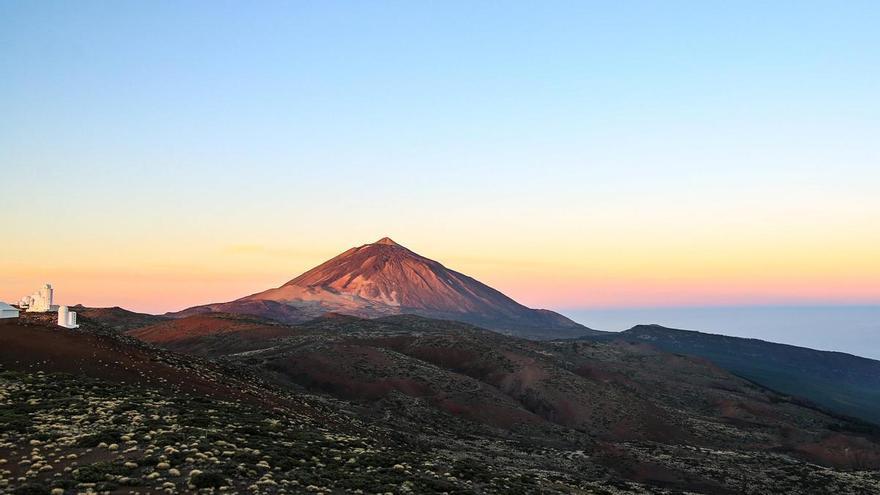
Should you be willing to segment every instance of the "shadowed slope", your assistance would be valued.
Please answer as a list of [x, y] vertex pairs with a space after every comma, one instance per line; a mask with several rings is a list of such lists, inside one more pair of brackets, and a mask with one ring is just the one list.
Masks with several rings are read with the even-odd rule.
[[738, 375], [776, 390], [805, 398], [839, 413], [847, 414], [877, 423], [880, 416], [880, 361], [855, 356], [843, 353], [823, 351], [753, 339], [749, 339], [667, 328], [657, 325], [639, 325], [612, 338], [618, 338], [648, 343], [666, 351], [702, 357]]
[[221, 314], [233, 314], [250, 315], [286, 323], [297, 323], [307, 321], [317, 316], [290, 305], [268, 300], [238, 300], [224, 303], [216, 303], [189, 308], [178, 312], [166, 313], [166, 317], [178, 318], [202, 314], [216, 313]]
[[105, 325], [117, 331], [125, 331], [158, 323], [167, 320], [166, 317], [142, 313], [133, 312], [117, 306], [105, 308], [98, 308], [86, 307], [79, 304], [69, 308], [73, 311], [75, 311], [80, 318], [85, 317]]

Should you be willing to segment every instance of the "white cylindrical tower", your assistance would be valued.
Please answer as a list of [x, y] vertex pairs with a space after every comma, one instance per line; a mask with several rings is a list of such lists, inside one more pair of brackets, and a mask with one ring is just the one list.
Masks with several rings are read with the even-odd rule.
[[44, 287], [40, 291], [44, 298], [46, 302], [47, 307], [50, 308], [54, 303], [54, 291], [52, 287], [49, 283], [46, 283]]
[[58, 325], [69, 329], [69, 318], [68, 316], [69, 310], [67, 306], [60, 306], [58, 310]]

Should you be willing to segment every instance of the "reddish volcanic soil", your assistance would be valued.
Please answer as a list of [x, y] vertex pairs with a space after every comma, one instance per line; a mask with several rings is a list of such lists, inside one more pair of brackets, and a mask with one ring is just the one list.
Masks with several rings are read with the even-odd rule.
[[453, 372], [427, 366], [416, 359], [375, 346], [353, 342], [325, 345], [305, 345], [288, 356], [282, 354], [268, 364], [268, 368], [287, 380], [310, 389], [330, 393], [341, 398], [372, 401], [388, 397], [393, 391], [424, 400], [438, 408], [454, 415], [482, 423], [503, 428], [540, 423], [541, 419], [517, 402], [493, 387], [474, 379]]
[[[55, 327], [53, 314], [23, 314], [20, 319], [0, 320], [0, 370], [19, 370], [31, 375], [3, 374], [30, 387], [49, 385], [56, 391], [72, 386], [112, 395], [126, 390], [125, 403], [148, 394], [166, 397], [151, 418], [174, 418], [174, 432], [189, 435], [168, 441], [183, 449], [211, 438], [235, 438], [237, 443], [257, 441], [261, 455], [282, 455], [271, 465], [301, 466], [301, 460], [316, 459], [315, 438], [334, 439], [321, 464], [335, 463], [332, 480], [342, 466], [355, 465], [351, 487], [372, 483], [362, 463], [374, 458], [336, 455], [351, 436], [327, 436], [330, 427], [370, 432], [362, 438], [406, 439], [406, 455], [373, 449], [381, 478], [402, 468], [407, 476], [449, 454], [455, 462], [436, 471], [454, 473], [456, 479], [473, 474], [489, 486], [517, 476], [486, 473], [479, 468], [491, 462], [520, 470], [537, 460], [543, 465], [528, 476], [560, 466], [591, 480], [613, 480], [613, 486], [634, 488], [631, 493], [816, 493], [816, 488], [828, 487], [823, 493], [876, 493], [876, 470], [880, 465], [880, 431], [818, 409], [735, 376], [706, 361], [667, 353], [643, 343], [565, 340], [541, 342], [510, 337], [462, 323], [406, 315], [367, 320], [337, 314], [291, 326], [242, 315], [203, 314], [166, 321], [128, 332], [171, 350], [164, 350], [109, 329], [131, 324], [141, 317], [111, 308], [82, 317], [80, 330]], [[512, 488], [504, 493], [530, 493], [566, 480], [553, 474], [526, 488]], [[113, 415], [143, 409], [143, 405], [128, 404], [124, 410], [105, 408], [105, 425], [123, 423], [127, 418]], [[194, 408], [211, 402], [190, 393], [234, 400], [216, 403], [226, 409], [192, 413]], [[86, 451], [76, 462], [123, 461], [121, 456]], [[48, 419], [66, 419], [69, 407], [83, 396], [70, 394]], [[48, 387], [8, 400], [13, 405], [32, 405], [30, 397], [45, 397]], [[451, 485], [433, 480], [412, 493], [428, 493], [430, 486], [449, 493]], [[13, 415], [24, 430], [39, 415], [22, 408], [30, 416]], [[241, 460], [233, 457], [221, 472], [238, 472]], [[157, 414], [174, 402], [185, 414]], [[303, 437], [303, 427], [319, 427], [317, 437]], [[19, 462], [11, 471], [17, 475], [30, 468]], [[276, 429], [295, 416], [303, 420], [287, 423], [293, 430]], [[262, 414], [240, 415], [250, 405]], [[247, 418], [246, 429], [229, 422]], [[638, 489], [631, 482], [647, 483], [651, 490]], [[4, 445], [23, 445], [21, 435]], [[104, 380], [108, 384], [81, 379], [82, 375]], [[75, 466], [53, 461], [55, 469]], [[584, 485], [577, 488], [559, 493], [582, 493]], [[141, 434], [155, 427], [143, 423]], [[216, 420], [208, 430], [203, 420]]]
[[822, 439], [816, 442], [798, 445], [792, 448], [804, 458], [823, 465], [847, 469], [877, 469], [880, 465], [880, 446], [876, 443], [871, 442], [864, 438], [852, 435], [836, 434]]
[[294, 326], [274, 325], [239, 317], [204, 315], [164, 322], [132, 333], [172, 349], [208, 356], [218, 356], [265, 370], [274, 381], [350, 400], [376, 402], [402, 394], [447, 413], [485, 425], [519, 431], [545, 431], [555, 425], [589, 431], [596, 439], [615, 441], [644, 441], [724, 447], [731, 443], [730, 428], [741, 429], [734, 441], [752, 448], [789, 452], [827, 465], [848, 466], [880, 463], [873, 443], [854, 435], [815, 434], [816, 425], [846, 427], [844, 422], [757, 387], [701, 359], [664, 353], [642, 343], [543, 343], [507, 337], [459, 323], [404, 316], [365, 320], [339, 314]]
[[279, 337], [291, 333], [290, 327], [271, 325], [233, 315], [224, 316], [220, 315], [197, 315], [183, 319], [166, 321], [158, 324], [133, 330], [129, 334], [145, 341], [158, 344], [187, 339], [227, 333], [238, 332], [246, 334], [257, 333], [259, 338], [266, 339]]
[[30, 372], [37, 371], [79, 374], [116, 382], [167, 388], [182, 392], [192, 392], [228, 398], [245, 398], [245, 394], [233, 387], [221, 384], [199, 374], [195, 370], [178, 367], [164, 362], [159, 352], [128, 345], [117, 338], [61, 328], [37, 316], [23, 314], [21, 318], [0, 320], [0, 349], [4, 350], [0, 355], [0, 364], [5, 369]]

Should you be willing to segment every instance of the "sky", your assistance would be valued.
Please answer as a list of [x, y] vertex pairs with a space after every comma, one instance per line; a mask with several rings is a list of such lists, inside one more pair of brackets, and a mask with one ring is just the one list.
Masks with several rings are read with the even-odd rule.
[[5, 1], [0, 9], [0, 300], [14, 301], [47, 281], [54, 284], [59, 302], [161, 312], [240, 297], [284, 282], [339, 252], [385, 236], [503, 291], [527, 305], [573, 312], [598, 308], [752, 305], [851, 305], [880, 303], [880, 4], [876, 2], [680, 2], [413, 2]]

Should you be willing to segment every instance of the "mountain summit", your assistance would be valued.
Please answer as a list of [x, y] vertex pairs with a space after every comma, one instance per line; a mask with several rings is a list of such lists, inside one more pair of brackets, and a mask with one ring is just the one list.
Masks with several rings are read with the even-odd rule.
[[390, 238], [388, 237], [383, 237], [383, 238], [374, 243], [375, 244], [389, 245], [400, 246]]
[[[352, 248], [280, 286], [230, 302], [190, 308], [172, 316], [185, 316], [196, 313], [211, 312], [249, 313], [278, 318], [281, 305], [286, 315], [282, 319], [292, 322], [317, 317], [330, 312], [370, 318], [401, 314], [410, 314], [461, 321], [508, 333], [529, 337], [546, 338], [583, 335], [595, 332], [555, 312], [528, 308], [489, 286], [410, 250], [387, 237], [373, 243]], [[261, 314], [271, 310], [272, 314]]]

